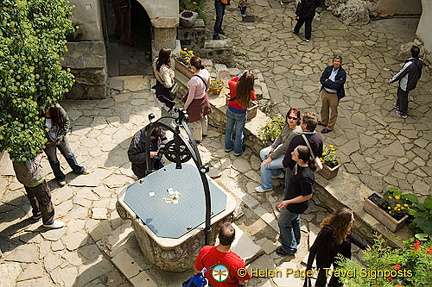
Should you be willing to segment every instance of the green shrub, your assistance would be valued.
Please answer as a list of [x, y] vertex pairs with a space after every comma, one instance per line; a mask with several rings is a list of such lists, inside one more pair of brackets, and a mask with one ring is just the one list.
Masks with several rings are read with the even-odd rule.
[[272, 118], [268, 120], [264, 126], [260, 127], [259, 133], [259, 137], [263, 140], [264, 144], [269, 145], [275, 140], [278, 135], [280, 135], [282, 129], [286, 121], [285, 117], [272, 117]]
[[46, 109], [54, 105], [71, 87], [73, 83], [73, 74], [61, 68], [62, 54], [66, 51], [66, 35], [73, 33], [72, 22], [68, 19], [71, 14], [73, 7], [68, 5], [66, 0], [52, 0], [48, 1], [36, 0], [2, 0], [0, 6], [0, 146], [8, 151], [12, 160], [23, 162], [35, 156], [44, 146], [46, 140], [45, 135], [45, 125], [43, 116]]

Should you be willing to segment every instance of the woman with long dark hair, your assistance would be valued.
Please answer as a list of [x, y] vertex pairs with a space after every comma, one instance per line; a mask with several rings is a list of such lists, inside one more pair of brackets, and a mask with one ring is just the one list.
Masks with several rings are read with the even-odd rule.
[[189, 119], [188, 124], [190, 124], [195, 141], [201, 142], [203, 137], [207, 135], [208, 123], [207, 115], [211, 113], [212, 111], [208, 98], [207, 90], [210, 85], [210, 74], [207, 69], [203, 66], [201, 59], [194, 55], [190, 60], [191, 69], [195, 73], [188, 82], [188, 93], [185, 98], [184, 109], [188, 111]]
[[170, 98], [170, 92], [175, 83], [174, 78], [175, 73], [171, 66], [171, 55], [172, 51], [168, 48], [162, 48], [160, 51], [158, 56], [153, 63], [153, 70], [156, 80], [156, 85], [152, 87], [155, 89], [158, 102], [161, 109], [161, 116], [169, 116], [172, 109], [176, 103]]
[[[353, 211], [347, 208], [340, 208], [322, 220], [321, 225], [321, 229], [318, 235], [310, 249], [307, 265], [307, 270], [311, 270], [314, 259], [316, 258], [316, 265], [319, 270], [315, 286], [326, 286], [327, 278], [327, 273], [331, 265], [338, 267], [335, 263], [337, 255], [340, 254], [349, 259], [351, 258], [351, 243], [353, 243], [363, 250], [370, 250], [370, 246], [363, 243], [353, 236], [351, 231], [354, 221], [354, 216]], [[328, 286], [342, 286], [337, 277], [332, 276], [329, 282]]]
[[260, 151], [260, 156], [262, 161], [261, 166], [261, 185], [255, 188], [256, 192], [266, 192], [272, 190], [272, 178], [284, 178], [284, 172], [282, 171], [283, 165], [282, 161], [283, 161], [286, 151], [293, 137], [301, 133], [300, 122], [301, 122], [300, 111], [295, 108], [290, 108], [286, 115], [286, 122], [281, 131], [271, 146], [265, 148]]
[[89, 174], [90, 171], [79, 165], [73, 153], [67, 140], [66, 135], [69, 129], [70, 122], [66, 112], [58, 103], [56, 106], [50, 108], [45, 112], [47, 130], [47, 142], [44, 151], [48, 158], [51, 167], [59, 185], [62, 186], [66, 185], [66, 177], [61, 168], [56, 151], [58, 149], [64, 157], [74, 173], [79, 174]]
[[[254, 75], [252, 71], [246, 70], [243, 74], [233, 78], [229, 81], [230, 95], [228, 107], [226, 112], [227, 120], [225, 136], [225, 151], [228, 152], [234, 150], [234, 156], [240, 156], [243, 152], [243, 133], [246, 121], [247, 121], [247, 110], [250, 106], [250, 102], [257, 99], [254, 89]], [[233, 131], [235, 131], [235, 138], [233, 142]]]

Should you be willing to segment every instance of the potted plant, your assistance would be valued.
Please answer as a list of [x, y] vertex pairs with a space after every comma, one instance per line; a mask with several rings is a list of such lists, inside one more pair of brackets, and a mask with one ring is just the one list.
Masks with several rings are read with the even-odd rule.
[[190, 63], [190, 60], [194, 55], [193, 51], [186, 48], [183, 48], [175, 58], [175, 69], [181, 73], [182, 74], [189, 78], [191, 78], [194, 73], [189, 67]]
[[222, 79], [216, 78], [216, 79], [211, 81], [209, 89], [211, 94], [215, 95], [219, 95], [223, 88], [225, 84], [225, 83]]
[[405, 223], [408, 217], [409, 210], [412, 205], [412, 194], [404, 194], [400, 189], [396, 188], [389, 188], [384, 194], [384, 196], [379, 195], [381, 194], [374, 193], [365, 198], [363, 209], [370, 214], [390, 230], [393, 232], [395, 232], [401, 228]]
[[341, 165], [340, 161], [336, 155], [336, 150], [334, 146], [335, 145], [324, 145], [323, 147], [323, 151], [322, 156], [320, 159], [323, 164], [323, 168], [322, 169], [317, 171], [321, 176], [328, 180], [334, 178], [338, 173], [338, 171], [341, 166]]
[[424, 286], [430, 286], [431, 281], [432, 263], [431, 257], [432, 255], [432, 241], [420, 241], [412, 238], [404, 242], [405, 248], [393, 248], [386, 246], [381, 236], [375, 236], [374, 243], [370, 251], [364, 251], [361, 263], [357, 261], [345, 258], [341, 256], [338, 257], [337, 272], [340, 274], [355, 274], [355, 276], [341, 276], [339, 280], [346, 286], [386, 286], [390, 287], [399, 286], [409, 286], [413, 287]]
[[198, 16], [198, 13], [192, 11], [186, 10], [185, 10], [180, 13], [179, 18], [180, 25], [181, 25], [184, 27], [189, 28], [193, 26]]
[[271, 117], [266, 123], [265, 125], [260, 127], [259, 130], [259, 136], [263, 142], [263, 144], [267, 146], [273, 143], [276, 138], [280, 134], [283, 127], [287, 120], [283, 117]]

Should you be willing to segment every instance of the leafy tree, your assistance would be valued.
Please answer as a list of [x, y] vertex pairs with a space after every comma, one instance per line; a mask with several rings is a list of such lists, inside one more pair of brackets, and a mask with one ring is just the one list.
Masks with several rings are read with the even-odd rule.
[[69, 70], [64, 70], [61, 65], [62, 56], [66, 50], [66, 35], [73, 33], [72, 22], [69, 18], [72, 12], [73, 7], [69, 5], [67, 0], [0, 0], [0, 147], [8, 151], [12, 160], [23, 162], [35, 156], [44, 146], [46, 140], [45, 135], [45, 126], [43, 116], [47, 108], [53, 106], [73, 85], [73, 76]]

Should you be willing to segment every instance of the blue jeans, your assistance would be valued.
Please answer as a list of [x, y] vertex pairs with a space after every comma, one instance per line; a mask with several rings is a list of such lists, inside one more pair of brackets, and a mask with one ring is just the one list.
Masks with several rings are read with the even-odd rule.
[[297, 247], [300, 243], [300, 214], [296, 214], [289, 211], [285, 208], [283, 208], [280, 214], [279, 218], [278, 223], [280, 230], [280, 237], [282, 245], [282, 250], [286, 252], [296, 253]]
[[56, 153], [56, 149], [58, 149], [64, 157], [74, 173], [79, 174], [83, 173], [85, 169], [84, 167], [78, 164], [76, 158], [72, 152], [69, 144], [65, 136], [64, 140], [57, 144], [50, 142], [45, 147], [44, 151], [48, 158], [50, 165], [57, 180], [61, 181], [66, 178], [65, 174], [61, 170], [60, 163]]
[[214, 27], [214, 36], [218, 36], [220, 32], [222, 29], [222, 24], [226, 5], [224, 4], [219, 0], [215, 0], [215, 4], [216, 15], [216, 19]]
[[[281, 174], [282, 173], [284, 154], [279, 157], [275, 159], [272, 160], [267, 166], [263, 163], [261, 163], [261, 187], [265, 189], [269, 189], [272, 188], [272, 176], [277, 176]], [[260, 154], [261, 160], [265, 160], [267, 158], [266, 155], [271, 148], [271, 146], [261, 149]]]
[[[230, 150], [234, 147], [234, 153], [238, 155], [243, 152], [243, 140], [244, 136], [243, 133], [246, 121], [247, 121], [247, 113], [242, 114], [233, 112], [228, 108], [226, 112], [227, 120], [225, 136], [225, 150]], [[235, 136], [234, 143], [232, 137], [233, 131], [235, 131]]]

